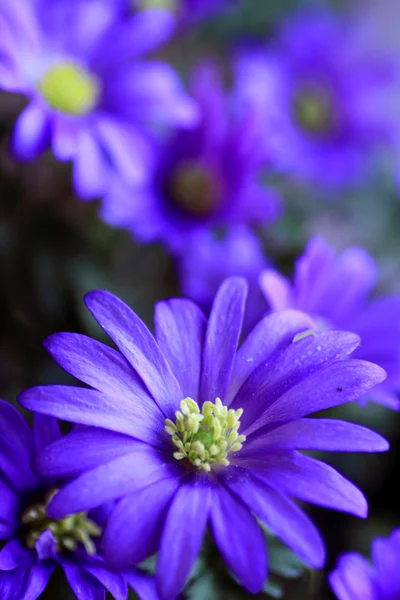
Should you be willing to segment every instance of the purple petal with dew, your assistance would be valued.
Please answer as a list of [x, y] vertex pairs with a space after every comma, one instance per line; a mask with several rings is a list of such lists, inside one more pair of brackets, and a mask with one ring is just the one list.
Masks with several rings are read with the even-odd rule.
[[178, 380], [183, 393], [183, 398], [189, 397], [197, 401], [199, 394], [199, 388], [206, 324], [206, 320], [200, 308], [190, 300], [175, 299], [164, 302], [160, 302], [156, 305], [155, 314], [155, 333], [156, 339], [162, 351]]
[[265, 483], [255, 478], [246, 469], [238, 469], [233, 476], [227, 476], [224, 480], [224, 484], [254, 513], [269, 527], [274, 534], [278, 537], [306, 562], [316, 568], [321, 568], [325, 561], [325, 548], [322, 538], [315, 526], [303, 511], [292, 501]]
[[272, 311], [278, 311], [296, 307], [296, 302], [290, 284], [287, 279], [282, 276], [278, 272], [271, 269], [267, 269], [260, 275], [260, 287]]
[[18, 538], [13, 538], [4, 545], [0, 552], [0, 571], [9, 571], [17, 568], [20, 566], [29, 562], [31, 552], [24, 546], [23, 546]]
[[26, 160], [31, 160], [38, 156], [41, 152], [45, 150], [49, 143], [50, 139], [50, 129], [48, 113], [42, 106], [35, 104], [30, 104], [20, 115], [15, 125], [12, 138], [12, 147], [13, 151], [19, 159]]
[[248, 508], [233, 496], [230, 491], [221, 486], [213, 490], [213, 499], [211, 507], [211, 522], [213, 535], [217, 545], [228, 567], [246, 589], [253, 594], [261, 592], [267, 576], [267, 560], [264, 537], [259, 526]]
[[256, 477], [260, 477], [263, 481], [278, 491], [297, 498], [304, 501], [340, 511], [350, 513], [363, 518], [367, 516], [368, 508], [366, 499], [360, 490], [330, 466], [318, 460], [304, 456], [296, 452], [285, 451], [278, 453], [271, 453], [267, 462], [260, 461], [237, 461], [238, 465], [251, 467]]
[[52, 518], [61, 518], [68, 514], [89, 510], [111, 500], [117, 499], [165, 478], [174, 476], [176, 472], [175, 465], [171, 465], [164, 462], [162, 457], [148, 447], [146, 447], [115, 459], [94, 469], [87, 471], [76, 479], [65, 486], [57, 493], [49, 504], [48, 513]]
[[105, 555], [109, 564], [117, 568], [126, 568], [133, 564], [138, 563], [157, 551], [165, 518], [173, 496], [180, 484], [180, 477], [164, 479], [137, 491], [119, 501], [108, 520], [104, 534]]
[[109, 591], [114, 600], [125, 600], [127, 596], [127, 585], [122, 574], [112, 571], [103, 561], [93, 557], [92, 559], [83, 565], [84, 570], [91, 575]]
[[157, 566], [157, 587], [161, 600], [173, 600], [184, 587], [196, 558], [200, 550], [205, 532], [208, 519], [211, 501], [211, 491], [208, 479], [195, 476], [184, 481], [175, 495], [168, 513], [162, 535]]
[[69, 386], [52, 385], [50, 386], [41, 386], [26, 390], [19, 395], [18, 401], [24, 408], [56, 417], [74, 423], [98, 427], [126, 434], [151, 444], [157, 444], [160, 440], [165, 438], [163, 418], [150, 420], [147, 407], [122, 395], [118, 395], [118, 400], [100, 392], [88, 389]]
[[220, 287], [215, 298], [208, 323], [203, 358], [203, 366], [200, 387], [200, 395], [203, 402], [207, 400], [213, 402], [218, 396], [223, 401], [228, 390], [231, 375], [242, 326], [247, 292], [247, 285], [244, 279], [238, 278], [229, 278]]
[[137, 594], [141, 600], [160, 600], [156, 589], [155, 578], [137, 569], [130, 569], [129, 571], [125, 571], [124, 576], [129, 585]]
[[247, 439], [246, 443], [240, 453], [241, 457], [247, 457], [266, 458], [271, 451], [282, 449], [318, 450], [325, 451], [354, 452], [382, 452], [389, 449], [389, 443], [377, 433], [360, 425], [333, 419], [302, 419], [280, 425], [273, 429], [267, 426], [264, 434], [260, 429]]
[[289, 310], [268, 315], [259, 322], [248, 336], [239, 349], [236, 355], [230, 384], [227, 399], [232, 400], [242, 385], [256, 368], [268, 360], [273, 353], [291, 343], [294, 337], [299, 333], [313, 328], [314, 324], [311, 318], [307, 315], [298, 311]]
[[316, 372], [320, 372], [322, 367], [348, 355], [356, 348], [360, 341], [359, 337], [353, 333], [328, 331], [313, 333], [304, 338], [290, 344], [285, 348], [278, 352], [254, 371], [241, 388], [231, 404], [232, 408], [244, 408], [245, 411], [241, 419], [241, 431], [252, 430], [256, 429], [259, 422], [264, 420], [264, 413], [287, 392], [292, 389], [294, 384], [305, 380]]
[[162, 411], [166, 416], [175, 412], [178, 403], [183, 397], [179, 384], [156, 341], [148, 329], [135, 313], [125, 304], [115, 296], [106, 291], [95, 291], [86, 295], [85, 302], [96, 320], [114, 342], [138, 374]]
[[57, 555], [55, 539], [52, 532], [47, 528], [40, 536], [35, 545], [38, 557], [40, 561], [44, 560], [57, 559]]
[[383, 598], [394, 599], [400, 597], [400, 572], [399, 567], [400, 545], [400, 530], [396, 529], [388, 539], [376, 538], [372, 544], [372, 558], [376, 569], [379, 582], [380, 593]]
[[45, 447], [35, 456], [34, 463], [35, 471], [46, 477], [72, 477], [122, 456], [129, 454], [143, 447], [142, 443], [128, 436], [98, 428], [83, 428], [72, 432], [55, 442]]
[[37, 413], [34, 413], [34, 420], [33, 431], [35, 451], [36, 453], [44, 447], [61, 438], [61, 431], [57, 419]]
[[319, 411], [361, 398], [370, 388], [385, 379], [386, 373], [379, 367], [371, 363], [354, 359], [337, 361], [321, 369], [295, 385], [269, 406], [258, 420], [247, 430], [247, 435], [267, 424], [299, 419], [308, 414]]
[[366, 559], [359, 555], [354, 553], [349, 553], [340, 557], [337, 568], [329, 575], [329, 582], [334, 592], [339, 600], [378, 600], [379, 594], [375, 580], [376, 576], [372, 566]]
[[69, 560], [62, 560], [62, 566], [69, 584], [73, 592], [78, 600], [104, 600], [105, 595], [104, 586], [92, 575], [76, 564]]

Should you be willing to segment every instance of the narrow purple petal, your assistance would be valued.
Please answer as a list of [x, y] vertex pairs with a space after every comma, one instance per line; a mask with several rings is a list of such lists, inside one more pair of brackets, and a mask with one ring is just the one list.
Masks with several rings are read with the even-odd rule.
[[139, 317], [125, 304], [115, 296], [106, 291], [95, 291], [86, 295], [85, 300], [88, 308], [102, 328], [104, 329], [136, 371], [159, 406], [164, 414], [169, 416], [174, 413], [180, 400], [184, 397], [179, 385], [156, 341]]
[[203, 402], [207, 400], [213, 402], [218, 396], [223, 402], [228, 390], [234, 361], [241, 331], [247, 293], [247, 285], [244, 279], [238, 278], [230, 278], [221, 285], [217, 293], [211, 312], [207, 328], [203, 359], [203, 367], [201, 381], [201, 398]]
[[59, 478], [75, 476], [87, 470], [92, 469], [117, 458], [133, 452], [138, 448], [142, 448], [142, 444], [128, 436], [98, 428], [83, 428], [72, 432], [55, 442], [42, 449], [34, 458], [34, 469], [42, 476]]
[[187, 480], [181, 485], [173, 500], [172, 504], [167, 516], [159, 551], [157, 569], [157, 587], [162, 600], [170, 600], [176, 597], [183, 588], [186, 582], [192, 567], [201, 547], [207, 524], [211, 500], [211, 491], [207, 478], [195, 477]]
[[156, 590], [155, 578], [144, 573], [137, 569], [131, 569], [125, 572], [125, 578], [128, 583], [137, 594], [141, 600], [160, 600], [159, 596]]
[[281, 492], [311, 503], [341, 511], [350, 513], [363, 518], [367, 516], [368, 509], [366, 499], [359, 489], [330, 466], [322, 462], [295, 452], [283, 451], [278, 454], [271, 454], [268, 461], [253, 462], [254, 473], [266, 483]]
[[0, 433], [13, 441], [20, 460], [29, 460], [34, 449], [32, 432], [27, 422], [18, 410], [8, 402], [0, 399]]
[[0, 571], [7, 571], [12, 570], [20, 566], [29, 562], [29, 557], [31, 553], [27, 548], [23, 546], [18, 538], [14, 538], [7, 542], [0, 552]]
[[11, 484], [1, 472], [0, 474], [0, 501], [1, 511], [0, 522], [8, 523], [13, 526], [17, 524], [17, 520], [19, 516], [21, 508], [20, 505], [20, 498]]
[[378, 600], [379, 593], [374, 580], [375, 576], [371, 564], [364, 558], [358, 554], [348, 553], [340, 558], [338, 566], [329, 576], [329, 582], [334, 592], [339, 600]]
[[298, 419], [308, 414], [319, 411], [361, 398], [371, 387], [385, 379], [386, 373], [379, 367], [371, 363], [354, 359], [350, 359], [333, 363], [321, 369], [288, 390], [268, 408], [257, 422], [249, 428], [248, 434], [268, 423], [279, 422]]
[[400, 595], [400, 574], [399, 567], [400, 545], [400, 531], [396, 529], [388, 539], [384, 539], [378, 538], [373, 541], [372, 546], [372, 558], [378, 574], [380, 593], [383, 598], [398, 598]]
[[[31, 565], [28, 564], [11, 571], [0, 571], [0, 596], [2, 600], [17, 600], [22, 600], [25, 596], [26, 587], [29, 576], [30, 575]], [[38, 594], [31, 600], [36, 600], [39, 594]]]
[[165, 518], [173, 496], [180, 483], [180, 478], [168, 478], [137, 491], [120, 500], [109, 518], [104, 534], [105, 555], [109, 564], [117, 568], [126, 568], [133, 564], [139, 563], [157, 550]]
[[260, 287], [272, 311], [279, 311], [295, 307], [296, 305], [291, 286], [287, 279], [272, 269], [267, 269], [260, 275]]
[[223, 482], [235, 495], [239, 496], [240, 500], [268, 526], [274, 534], [278, 537], [306, 562], [317, 568], [321, 568], [325, 561], [325, 549], [323, 541], [317, 529], [304, 512], [292, 501], [265, 483], [253, 477], [245, 470], [241, 470], [237, 477], [226, 477]]
[[57, 440], [62, 436], [58, 422], [55, 418], [35, 413], [34, 416], [34, 424], [33, 429], [35, 452], [37, 452], [47, 445]]
[[91, 575], [109, 591], [114, 600], [125, 600], [127, 596], [127, 585], [123, 577], [120, 573], [115, 572], [108, 568], [102, 560], [92, 558], [90, 561], [82, 565], [85, 571]]
[[36, 543], [36, 549], [39, 560], [42, 561], [52, 559], [57, 559], [56, 546], [54, 536], [50, 530], [45, 530], [38, 539]]
[[201, 310], [191, 300], [173, 299], [165, 302], [160, 302], [156, 305], [155, 316], [155, 331], [156, 339], [173, 372], [177, 378], [183, 393], [183, 397], [189, 397], [197, 401], [199, 394], [199, 388], [203, 349], [206, 327], [206, 320]]
[[338, 420], [337, 419], [303, 419], [290, 422], [270, 430], [267, 425], [265, 434], [260, 430], [248, 439], [241, 452], [241, 457], [266, 457], [271, 450], [283, 449], [317, 450], [328, 451], [351, 452], [382, 452], [389, 449], [389, 443], [377, 433], [360, 425]]
[[14, 437], [10, 440], [4, 436], [0, 436], [0, 471], [6, 476], [17, 491], [26, 491], [37, 486], [39, 482], [36, 476], [32, 471], [30, 465], [30, 457], [21, 457], [18, 453], [17, 441]]
[[22, 113], [15, 124], [12, 141], [12, 149], [19, 158], [25, 160], [31, 160], [40, 154], [47, 146], [50, 138], [48, 116], [46, 110], [37, 104], [29, 104]]
[[48, 514], [54, 518], [61, 518], [68, 514], [89, 510], [109, 501], [122, 497], [155, 482], [174, 475], [177, 471], [170, 465], [165, 463], [162, 457], [148, 447], [144, 447], [130, 454], [118, 458], [84, 473], [61, 489], [52, 500], [49, 505]]
[[40, 386], [26, 390], [19, 395], [18, 401], [24, 408], [55, 417], [74, 423], [98, 427], [126, 434], [147, 442], [157, 444], [162, 439], [166, 439], [163, 430], [164, 422], [163, 418], [153, 420], [149, 419], [146, 407], [142, 407], [138, 402], [134, 403], [131, 399], [121, 395], [116, 399], [100, 392], [93, 390], [69, 386], [52, 385], [48, 386]]
[[79, 566], [70, 561], [63, 560], [62, 564], [66, 577], [71, 588], [77, 599], [78, 600], [104, 600], [104, 587], [95, 577], [88, 573]]
[[82, 128], [79, 131], [76, 146], [78, 150], [74, 158], [73, 173], [74, 186], [77, 193], [82, 199], [89, 200], [104, 194], [110, 181], [110, 167], [105, 158], [97, 140], [94, 138], [93, 133]]
[[[52, 574], [55, 568], [56, 564], [53, 562], [47, 562], [31, 566], [26, 587], [23, 595], [17, 597], [21, 600], [36, 600], [42, 593], [45, 589]], [[4, 600], [3, 596], [0, 597]]]
[[227, 490], [220, 486], [213, 491], [213, 499], [211, 507], [211, 521], [213, 534], [217, 545], [228, 567], [246, 589], [253, 594], [261, 592], [267, 576], [267, 559], [264, 539], [259, 526], [249, 510]]
[[346, 356], [356, 348], [360, 341], [358, 336], [351, 333], [335, 331], [328, 331], [314, 333], [291, 344], [275, 354], [265, 363], [261, 365], [254, 371], [241, 388], [232, 403], [232, 408], [246, 408], [241, 420], [241, 431], [257, 429], [257, 423], [264, 420], [263, 412], [293, 387], [293, 382], [298, 383], [306, 379], [316, 372], [321, 372], [321, 367]]
[[262, 319], [248, 336], [236, 354], [232, 376], [227, 399], [232, 400], [242, 385], [256, 368], [268, 360], [273, 353], [291, 343], [296, 335], [301, 332], [306, 331], [314, 327], [314, 323], [311, 318], [307, 315], [298, 311], [289, 310], [268, 315]]

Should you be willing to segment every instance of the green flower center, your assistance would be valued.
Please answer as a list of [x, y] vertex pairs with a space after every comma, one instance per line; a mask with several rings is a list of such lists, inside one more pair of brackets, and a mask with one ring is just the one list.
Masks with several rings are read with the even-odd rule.
[[81, 544], [89, 555], [94, 555], [96, 552], [96, 546], [91, 537], [100, 537], [102, 532], [101, 528], [87, 517], [87, 513], [78, 513], [71, 515], [59, 520], [53, 520], [47, 516], [47, 507], [51, 499], [58, 491], [53, 489], [46, 497], [44, 503], [35, 504], [28, 508], [23, 514], [21, 519], [26, 532], [25, 543], [28, 548], [33, 549], [40, 536], [47, 530], [51, 531], [54, 537], [57, 552], [61, 552], [62, 550], [75, 551]]
[[99, 84], [96, 78], [80, 66], [72, 62], [64, 62], [56, 65], [46, 72], [40, 80], [38, 84], [38, 90], [50, 106], [56, 110], [70, 115], [77, 116], [85, 115], [93, 109], [97, 102], [99, 96], [100, 90]]
[[167, 193], [172, 203], [185, 212], [196, 217], [206, 217], [219, 207], [221, 200], [221, 191], [216, 177], [201, 165], [195, 162], [187, 162], [182, 164], [173, 172], [168, 184], [168, 188]]
[[230, 464], [228, 457], [229, 453], [239, 451], [247, 437], [238, 434], [240, 426], [240, 418], [243, 413], [242, 409], [232, 410], [224, 406], [218, 397], [214, 404], [208, 401], [204, 402], [201, 412], [197, 403], [189, 397], [180, 402], [180, 411], [175, 412], [176, 418], [175, 424], [171, 419], [166, 419], [165, 431], [172, 436], [172, 440], [177, 449], [173, 456], [178, 460], [186, 459], [194, 466], [205, 471], [209, 472], [214, 464], [226, 466]]
[[180, 0], [139, 0], [138, 5], [138, 9], [162, 9], [167, 10], [171, 12], [177, 12], [180, 5]]
[[298, 93], [294, 100], [294, 112], [296, 120], [304, 130], [313, 135], [322, 135], [328, 133], [332, 128], [334, 124], [334, 117], [331, 99], [327, 93], [320, 89], [316, 90], [304, 90]]

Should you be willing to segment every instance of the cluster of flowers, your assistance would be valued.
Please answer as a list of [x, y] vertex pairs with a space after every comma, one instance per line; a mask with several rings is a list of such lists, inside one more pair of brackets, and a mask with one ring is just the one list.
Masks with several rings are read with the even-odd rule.
[[[217, 65], [205, 61], [193, 70], [189, 93], [170, 64], [146, 56], [191, 21], [218, 7], [229, 9], [229, 1], [171, 3], [170, 10], [151, 8], [121, 0], [0, 0], [0, 88], [25, 95], [28, 103], [15, 125], [11, 146], [18, 157], [31, 160], [50, 146], [58, 160], [72, 162], [75, 191], [82, 199], [101, 198], [100, 215], [108, 224], [129, 229], [138, 241], [161, 240], [178, 259], [184, 294], [197, 300], [175, 299], [156, 304], [154, 336], [128, 306], [107, 291], [90, 292], [85, 304], [118, 350], [78, 333], [56, 333], [44, 342], [53, 360], [87, 387], [39, 386], [20, 393], [19, 404], [34, 413], [33, 432], [11, 404], [0, 402], [0, 539], [0, 597], [4, 600], [36, 600], [59, 564], [78, 600], [103, 600], [107, 589], [116, 600], [124, 600], [131, 585], [142, 600], [175, 600], [184, 589], [208, 528], [230, 572], [251, 594], [261, 592], [268, 574], [265, 542], [259, 520], [309, 565], [321, 569], [325, 560], [325, 546], [317, 529], [293, 498], [365, 517], [368, 505], [361, 491], [330, 466], [300, 451], [382, 452], [389, 444], [376, 433], [355, 423], [307, 416], [352, 401], [373, 400], [394, 409], [400, 409], [400, 297], [369, 298], [376, 281], [376, 265], [364, 249], [353, 247], [339, 255], [320, 238], [313, 238], [298, 261], [293, 285], [266, 263], [260, 243], [249, 227], [277, 219], [282, 207], [278, 195], [261, 181], [270, 169], [331, 190], [358, 182], [375, 150], [390, 134], [382, 104], [391, 69], [368, 58], [354, 31], [326, 13], [296, 15], [269, 46], [241, 48], [234, 60], [232, 89], [226, 91]], [[377, 540], [373, 547], [374, 567], [357, 555], [345, 555], [329, 579], [339, 600], [392, 600], [400, 595], [400, 532], [386, 541]], [[155, 578], [134, 566], [158, 553]], [[57, 418], [73, 424], [68, 434], [61, 435]], [[229, 276], [240, 271], [250, 280]]]

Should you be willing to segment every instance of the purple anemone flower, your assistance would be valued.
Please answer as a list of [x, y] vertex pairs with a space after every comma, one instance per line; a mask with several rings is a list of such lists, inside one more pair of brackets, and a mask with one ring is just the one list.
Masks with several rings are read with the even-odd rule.
[[297, 262], [293, 285], [276, 271], [266, 270], [262, 275], [260, 281], [263, 292], [272, 310], [278, 311], [289, 308], [295, 308], [311, 315], [321, 329], [343, 329], [357, 333], [362, 341], [353, 356], [373, 362], [381, 366], [387, 372], [388, 378], [368, 392], [368, 396], [375, 401], [395, 409], [400, 409], [398, 394], [400, 390], [400, 296], [388, 296], [370, 299], [370, 294], [376, 283], [376, 266], [372, 258], [363, 248], [351, 247], [339, 254], [321, 238], [316, 237], [310, 240], [304, 253]]
[[273, 532], [308, 563], [320, 568], [325, 556], [323, 540], [305, 513], [292, 501], [291, 497], [365, 517], [368, 504], [360, 491], [330, 466], [302, 454], [297, 450], [384, 451], [389, 446], [378, 434], [355, 424], [327, 419], [307, 419], [306, 415], [356, 399], [386, 376], [379, 366], [347, 357], [360, 342], [355, 334], [335, 331], [319, 332], [306, 337], [297, 335], [313, 325], [308, 315], [295, 311], [283, 311], [263, 318], [238, 349], [247, 289], [245, 281], [239, 278], [226, 279], [218, 291], [208, 322], [199, 308], [189, 300], [175, 299], [157, 304], [155, 316], [155, 337], [125, 303], [106, 291], [93, 291], [86, 296], [86, 303], [93, 316], [117, 346], [120, 352], [82, 335], [61, 332], [46, 339], [45, 346], [60, 366], [91, 387], [41, 386], [24, 391], [18, 399], [25, 408], [94, 427], [75, 431], [41, 451], [34, 465], [42, 475], [74, 478], [52, 499], [47, 510], [53, 519], [72, 512], [85, 511], [112, 500], [119, 499], [108, 521], [104, 536], [105, 557], [118, 569], [140, 561], [159, 549], [157, 569], [158, 592], [163, 600], [173, 600], [185, 584], [208, 526], [228, 567], [244, 587], [254, 594], [261, 590], [268, 572], [264, 538], [254, 515], [267, 524]]
[[190, 126], [197, 118], [197, 108], [183, 91], [178, 77], [170, 66], [157, 60], [144, 60], [142, 55], [164, 42], [174, 30], [174, 19], [165, 11], [148, 11], [123, 19], [113, 2], [105, 0], [50, 0], [17, 0], [0, 4], [0, 88], [25, 95], [29, 103], [17, 121], [13, 135], [13, 149], [19, 158], [31, 160], [50, 145], [58, 160], [72, 160], [75, 190], [83, 199], [98, 196], [105, 192], [114, 171], [129, 181], [140, 181], [145, 178], [151, 161], [152, 147], [149, 130], [151, 123]]
[[353, 553], [344, 554], [340, 557], [337, 568], [331, 573], [329, 579], [332, 588], [339, 600], [397, 600], [400, 596], [400, 529], [396, 529], [388, 539], [376, 538], [372, 544], [372, 564], [359, 554]]
[[128, 228], [135, 237], [143, 241], [161, 240], [165, 242], [173, 252], [181, 252], [186, 249], [187, 240], [197, 232], [235, 224], [268, 222], [278, 216], [280, 205], [275, 193], [263, 185], [260, 179], [265, 162], [255, 141], [258, 135], [251, 113], [242, 118], [236, 115], [230, 96], [226, 94], [215, 67], [203, 64], [195, 70], [192, 85], [193, 95], [200, 109], [201, 117], [198, 127], [190, 130], [179, 129], [160, 146], [158, 162], [154, 166], [152, 177], [144, 185], [128, 186], [119, 181], [111, 188], [103, 203], [102, 216], [105, 221], [115, 226]]
[[387, 63], [367, 54], [365, 45], [359, 43], [356, 25], [350, 20], [344, 24], [328, 12], [308, 13], [297, 15], [284, 25], [277, 40], [269, 48], [244, 51], [238, 59], [238, 93], [247, 109], [258, 114], [260, 128], [265, 131], [264, 139], [268, 144], [269, 155], [274, 157], [278, 166], [306, 183], [334, 191], [343, 186], [356, 184], [364, 174], [372, 154], [391, 132], [384, 108], [386, 86], [391, 77]]
[[0, 503], [1, 507], [0, 538], [4, 544], [0, 552], [0, 597], [4, 600], [35, 600], [40, 597], [57, 565], [62, 568], [73, 592], [78, 600], [105, 600], [107, 589], [116, 600], [126, 600], [128, 583], [136, 590], [142, 600], [157, 600], [154, 580], [138, 570], [131, 568], [123, 573], [115, 571], [106, 565], [99, 551], [102, 529], [110, 508], [102, 507], [90, 512], [69, 513], [62, 519], [52, 519], [47, 512], [48, 503], [57, 493], [60, 482], [58, 477], [40, 478], [31, 469], [31, 463], [37, 451], [49, 444], [62, 439], [56, 419], [35, 414], [33, 432], [24, 419], [12, 405], [0, 400]]
[[248, 332], [259, 321], [266, 311], [266, 303], [259, 285], [259, 277], [264, 269], [268, 267], [268, 262], [264, 255], [261, 242], [255, 234], [245, 226], [235, 226], [226, 231], [225, 236], [217, 235], [211, 231], [201, 231], [188, 242], [184, 252], [179, 258], [177, 266], [183, 295], [195, 301], [204, 311], [208, 315], [219, 287], [226, 278], [232, 276], [241, 276], [246, 278], [249, 284], [249, 290], [243, 326], [244, 332]]

